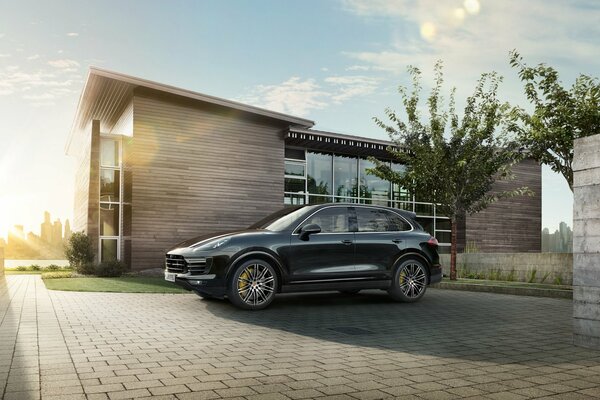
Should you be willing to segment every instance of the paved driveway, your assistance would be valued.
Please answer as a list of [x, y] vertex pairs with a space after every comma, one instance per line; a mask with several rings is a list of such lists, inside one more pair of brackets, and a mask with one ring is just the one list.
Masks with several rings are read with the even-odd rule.
[[38, 276], [10, 276], [0, 279], [0, 396], [6, 399], [108, 399], [151, 397], [187, 399], [238, 398], [254, 399], [353, 398], [361, 399], [400, 398], [447, 399], [461, 397], [513, 399], [547, 397], [575, 399], [600, 398], [600, 353], [571, 346], [571, 301], [565, 300], [438, 290], [432, 290], [417, 304], [396, 304], [377, 291], [356, 295], [320, 294], [280, 296], [265, 312], [243, 312], [222, 301], [204, 301], [193, 295], [80, 293], [47, 291]]

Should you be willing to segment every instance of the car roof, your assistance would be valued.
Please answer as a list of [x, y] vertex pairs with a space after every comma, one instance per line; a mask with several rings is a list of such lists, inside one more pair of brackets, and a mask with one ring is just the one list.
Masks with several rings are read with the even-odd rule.
[[413, 212], [401, 209], [385, 206], [375, 205], [371, 204], [351, 203], [346, 203], [342, 202], [338, 203], [327, 203], [316, 205], [307, 205], [306, 207], [313, 210], [317, 210], [323, 208], [334, 206], [347, 207], [359, 207], [372, 208], [383, 209], [398, 213], [404, 216], [408, 217], [412, 219], [416, 219], [416, 214]]

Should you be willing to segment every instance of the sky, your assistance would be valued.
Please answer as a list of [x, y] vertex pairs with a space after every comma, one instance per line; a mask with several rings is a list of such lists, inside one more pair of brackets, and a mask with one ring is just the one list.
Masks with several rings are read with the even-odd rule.
[[[397, 86], [408, 84], [407, 65], [413, 65], [423, 70], [425, 86], [432, 81], [432, 67], [436, 60], [443, 59], [447, 92], [456, 86], [458, 103], [471, 93], [481, 72], [497, 71], [505, 78], [500, 90], [501, 98], [516, 105], [528, 106], [515, 70], [508, 65], [509, 50], [517, 48], [528, 64], [547, 63], [557, 69], [564, 84], [570, 86], [579, 73], [598, 76], [600, 61], [600, 4], [594, 0], [565, 1], [557, 0], [316, 0], [112, 1], [0, 1], [0, 237], [5, 236], [10, 225], [22, 223], [27, 231], [39, 232], [45, 209], [62, 222], [73, 215], [74, 160], [63, 151], [89, 67], [95, 66], [212, 95], [243, 102], [316, 120], [315, 128], [387, 140], [386, 134], [373, 123], [372, 116], [383, 117], [386, 106], [401, 111]], [[572, 225], [572, 195], [563, 177], [543, 167], [543, 227], [557, 228], [560, 220]]]

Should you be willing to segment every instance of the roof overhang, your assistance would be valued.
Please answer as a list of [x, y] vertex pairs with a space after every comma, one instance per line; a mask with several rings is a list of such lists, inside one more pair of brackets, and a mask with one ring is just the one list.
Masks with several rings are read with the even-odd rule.
[[77, 109], [65, 150], [68, 154], [71, 143], [76, 133], [85, 129], [94, 120], [100, 120], [100, 128], [102, 132], [111, 132], [124, 110], [131, 102], [134, 90], [141, 87], [154, 90], [172, 95], [179, 96], [195, 101], [208, 103], [237, 110], [251, 114], [277, 120], [293, 126], [308, 128], [314, 126], [314, 121], [241, 103], [180, 88], [103, 69], [95, 67], [90, 67], [86, 81], [78, 103]]
[[288, 145], [343, 154], [353, 155], [366, 157], [371, 156], [384, 159], [390, 159], [393, 157], [388, 150], [388, 146], [395, 149], [399, 148], [393, 142], [382, 140], [318, 130], [297, 128], [290, 128], [286, 135], [285, 141]]

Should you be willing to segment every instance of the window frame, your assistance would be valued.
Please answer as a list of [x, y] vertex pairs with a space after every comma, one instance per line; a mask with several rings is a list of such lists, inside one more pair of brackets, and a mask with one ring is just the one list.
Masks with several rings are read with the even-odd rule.
[[304, 224], [308, 220], [318, 213], [324, 210], [332, 208], [346, 209], [348, 228], [349, 230], [346, 232], [320, 232], [319, 235], [324, 235], [337, 234], [335, 235], [344, 234], [352, 234], [356, 233], [352, 229], [352, 212], [351, 207], [338, 205], [333, 205], [329, 206], [321, 207], [310, 214], [305, 218], [297, 225], [295, 227], [292, 231], [292, 236], [297, 236], [301, 234], [300, 229]]
[[[399, 213], [398, 213], [393, 210], [385, 209], [387, 208], [371, 207], [358, 205], [353, 207], [356, 221], [356, 229], [355, 233], [365, 234], [382, 233], [407, 233], [411, 232], [415, 230], [415, 228], [411, 222], [407, 219]], [[372, 209], [388, 212], [394, 214], [402, 219], [411, 229], [407, 230], [397, 231], [360, 231], [358, 224], [358, 214], [356, 211], [357, 208], [367, 209], [374, 210]]]

